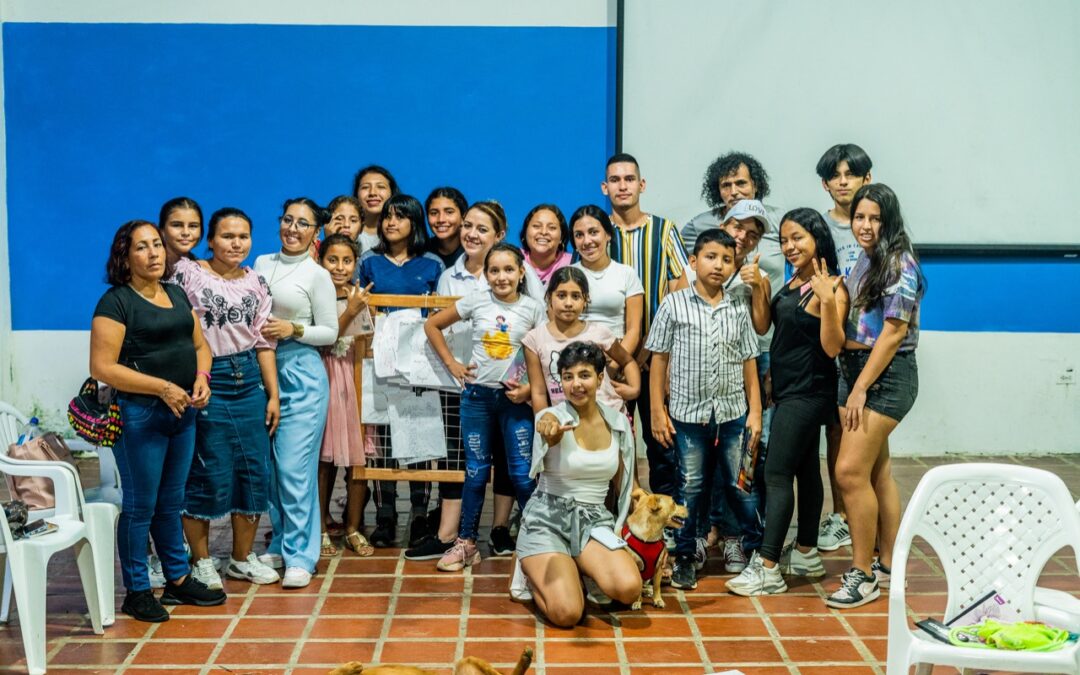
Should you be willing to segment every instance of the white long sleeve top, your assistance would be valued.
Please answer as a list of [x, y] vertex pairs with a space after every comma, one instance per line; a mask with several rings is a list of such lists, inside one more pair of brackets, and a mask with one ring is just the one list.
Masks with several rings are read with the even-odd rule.
[[270, 288], [272, 297], [272, 316], [305, 326], [304, 336], [295, 338], [299, 342], [313, 346], [326, 346], [334, 343], [338, 336], [338, 318], [336, 306], [336, 292], [329, 273], [312, 259], [307, 251], [294, 256], [286, 255], [281, 252], [260, 256], [254, 262], [254, 270], [263, 276]]

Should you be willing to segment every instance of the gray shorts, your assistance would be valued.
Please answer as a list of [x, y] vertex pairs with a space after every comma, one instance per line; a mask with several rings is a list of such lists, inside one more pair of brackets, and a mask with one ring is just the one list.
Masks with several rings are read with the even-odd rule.
[[590, 538], [591, 531], [597, 527], [614, 528], [614, 518], [605, 505], [581, 503], [569, 498], [555, 496], [548, 493], [537, 491], [532, 496], [524, 508], [518, 534], [516, 551], [519, 558], [546, 553], [561, 553], [574, 558], [579, 556]]

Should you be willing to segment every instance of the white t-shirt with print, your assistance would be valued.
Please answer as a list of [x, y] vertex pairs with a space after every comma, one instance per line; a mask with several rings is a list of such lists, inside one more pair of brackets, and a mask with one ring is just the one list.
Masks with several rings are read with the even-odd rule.
[[527, 333], [546, 319], [544, 307], [527, 295], [519, 294], [518, 300], [512, 304], [499, 301], [490, 290], [477, 290], [459, 299], [455, 304], [459, 316], [466, 321], [471, 321], [472, 337], [472, 357], [468, 365], [476, 365], [471, 383], [494, 388], [502, 388], [501, 379], [521, 346], [521, 341]]
[[571, 265], [581, 270], [587, 278], [589, 289], [589, 303], [581, 318], [588, 322], [604, 325], [620, 340], [625, 336], [625, 305], [627, 298], [644, 294], [643, 286], [637, 273], [632, 267], [613, 261], [601, 271], [588, 270], [580, 261]]

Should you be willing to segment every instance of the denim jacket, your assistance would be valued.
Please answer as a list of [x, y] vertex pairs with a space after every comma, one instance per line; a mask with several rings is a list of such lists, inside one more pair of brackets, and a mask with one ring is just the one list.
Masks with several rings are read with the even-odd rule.
[[[625, 415], [597, 402], [601, 414], [616, 440], [622, 462], [622, 483], [619, 487], [617, 504], [619, 512], [615, 514], [615, 532], [619, 533], [629, 512], [635, 472], [635, 440], [628, 420]], [[576, 426], [580, 421], [578, 413], [567, 400], [556, 405], [549, 407], [536, 414], [534, 423], [549, 413], [555, 416], [561, 425], [571, 424]], [[543, 470], [544, 460], [549, 447], [540, 434], [534, 432], [532, 458], [529, 476], [535, 480]]]

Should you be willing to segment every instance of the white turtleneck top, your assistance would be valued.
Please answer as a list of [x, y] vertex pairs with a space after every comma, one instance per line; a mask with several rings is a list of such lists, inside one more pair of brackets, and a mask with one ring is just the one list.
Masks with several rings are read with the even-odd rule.
[[254, 263], [254, 270], [266, 280], [272, 294], [272, 316], [305, 326], [304, 337], [294, 338], [299, 342], [313, 346], [324, 346], [333, 344], [338, 336], [338, 318], [336, 304], [336, 292], [328, 272], [314, 261], [307, 251], [297, 255], [288, 255], [280, 252], [259, 256]]

